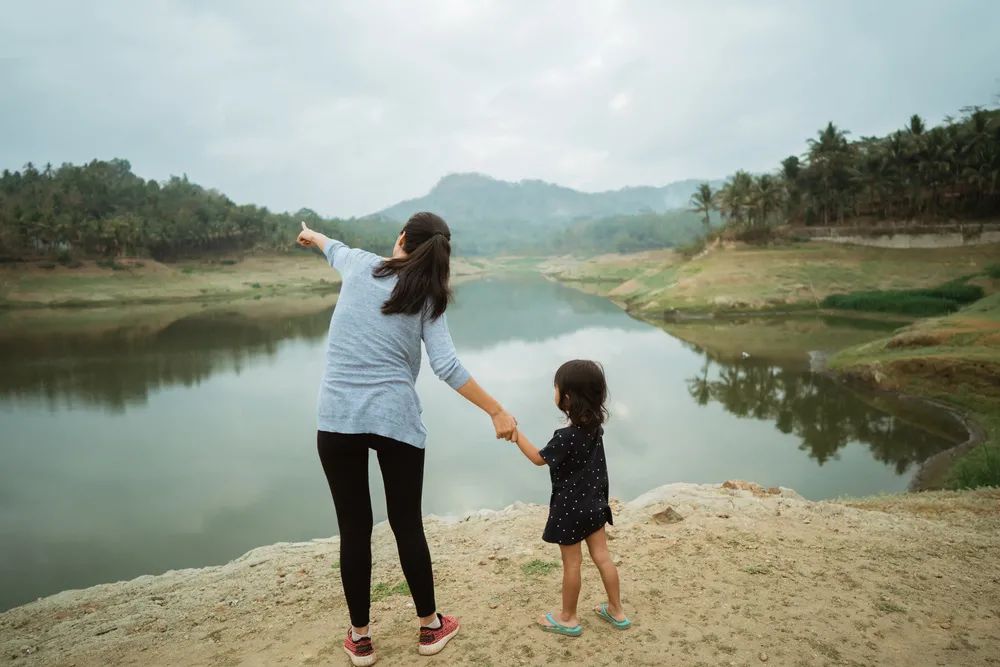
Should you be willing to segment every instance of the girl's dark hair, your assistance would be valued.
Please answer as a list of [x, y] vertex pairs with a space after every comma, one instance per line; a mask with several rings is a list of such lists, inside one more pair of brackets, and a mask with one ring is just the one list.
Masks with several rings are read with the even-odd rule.
[[385, 277], [396, 275], [398, 280], [388, 300], [383, 303], [381, 312], [387, 315], [399, 313], [418, 314], [426, 307], [431, 318], [435, 319], [444, 313], [452, 295], [449, 285], [450, 265], [450, 228], [440, 216], [429, 212], [419, 212], [410, 217], [402, 231], [405, 235], [403, 250], [407, 253], [407, 257], [387, 259], [373, 270], [373, 277]]
[[559, 392], [559, 407], [567, 416], [574, 426], [585, 428], [593, 428], [605, 422], [609, 416], [605, 404], [607, 397], [607, 386], [603, 368], [599, 363], [588, 360], [572, 360], [563, 364], [555, 373], [554, 383]]

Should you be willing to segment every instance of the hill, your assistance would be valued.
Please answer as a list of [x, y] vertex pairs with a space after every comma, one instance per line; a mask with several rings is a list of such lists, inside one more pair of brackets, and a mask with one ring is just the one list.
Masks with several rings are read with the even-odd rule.
[[[494, 222], [527, 221], [549, 225], [565, 224], [575, 220], [650, 213], [659, 213], [687, 207], [691, 194], [702, 181], [694, 179], [683, 180], [659, 187], [647, 186], [629, 187], [611, 191], [588, 193], [539, 180], [503, 181], [478, 173], [445, 175], [426, 196], [400, 202], [372, 215], [403, 222], [415, 211], [432, 210], [459, 228], [477, 223]], [[715, 188], [723, 181], [709, 181]]]

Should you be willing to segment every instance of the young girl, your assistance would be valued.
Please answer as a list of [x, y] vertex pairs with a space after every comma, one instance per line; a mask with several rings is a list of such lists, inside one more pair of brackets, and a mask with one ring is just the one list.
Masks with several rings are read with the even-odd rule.
[[591, 559], [598, 568], [609, 600], [594, 608], [598, 616], [620, 630], [629, 628], [631, 623], [625, 614], [620, 600], [618, 572], [608, 552], [605, 524], [613, 524], [608, 498], [608, 475], [602, 439], [607, 412], [604, 405], [608, 391], [602, 367], [594, 361], [574, 360], [561, 365], [554, 376], [555, 404], [568, 418], [570, 425], [556, 431], [547, 445], [539, 451], [520, 431], [515, 431], [515, 442], [526, 457], [538, 466], [549, 464], [552, 487], [548, 520], [543, 535], [544, 541], [560, 545], [563, 566], [562, 609], [548, 613], [538, 621], [543, 630], [573, 637], [583, 633], [577, 615], [577, 604], [581, 587], [582, 541], [586, 542]]

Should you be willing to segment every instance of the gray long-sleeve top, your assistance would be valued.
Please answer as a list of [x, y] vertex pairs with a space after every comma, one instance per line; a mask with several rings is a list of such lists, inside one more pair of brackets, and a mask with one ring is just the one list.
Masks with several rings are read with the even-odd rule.
[[325, 368], [318, 399], [318, 430], [345, 433], [374, 433], [422, 448], [426, 439], [426, 429], [420, 417], [422, 409], [414, 386], [421, 364], [421, 339], [424, 343], [433, 373], [456, 390], [469, 380], [470, 376], [457, 357], [445, 315], [433, 320], [426, 314], [408, 315], [404, 314], [382, 315], [381, 306], [389, 298], [397, 277], [374, 278], [371, 271], [384, 259], [371, 253], [331, 240], [325, 249], [327, 260], [341, 274], [342, 284], [339, 298], [330, 323]]

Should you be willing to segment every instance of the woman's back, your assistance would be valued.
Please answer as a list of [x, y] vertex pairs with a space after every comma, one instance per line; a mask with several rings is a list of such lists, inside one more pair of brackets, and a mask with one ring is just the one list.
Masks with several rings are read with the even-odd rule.
[[371, 274], [384, 260], [374, 254], [358, 249], [352, 249], [337, 241], [331, 241], [326, 248], [326, 255], [332, 266], [340, 272], [342, 280], [341, 290], [329, 329], [326, 370], [321, 384], [318, 409], [320, 430], [344, 433], [373, 433], [423, 448], [427, 433], [420, 419], [420, 406], [414, 386], [420, 367], [420, 342], [425, 342], [432, 368], [438, 376], [455, 389], [463, 385], [470, 377], [457, 358], [444, 314], [434, 320], [424, 313], [384, 315], [381, 310], [396, 284], [396, 276], [377, 278]]

